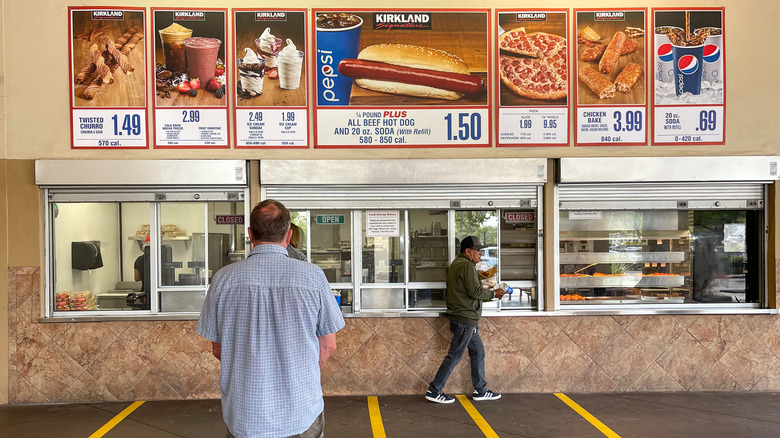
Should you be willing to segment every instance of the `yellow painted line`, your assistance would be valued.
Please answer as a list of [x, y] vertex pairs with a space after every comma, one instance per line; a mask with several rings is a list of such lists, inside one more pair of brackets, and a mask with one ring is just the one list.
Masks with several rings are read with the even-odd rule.
[[88, 437], [91, 438], [98, 438], [102, 437], [120, 422], [134, 411], [144, 403], [144, 401], [136, 401], [122, 411], [113, 418], [97, 431]]
[[378, 398], [375, 396], [368, 396], [368, 406], [371, 426], [372, 428], [374, 438], [386, 438], [385, 432], [378, 403]]
[[487, 438], [499, 438], [499, 437], [468, 399], [465, 395], [460, 394], [455, 396], [460, 402], [476, 424], [483, 433]]
[[553, 394], [561, 400], [595, 427], [606, 436], [612, 438], [620, 438], [620, 436], [614, 432], [591, 414], [563, 393], [555, 393]]

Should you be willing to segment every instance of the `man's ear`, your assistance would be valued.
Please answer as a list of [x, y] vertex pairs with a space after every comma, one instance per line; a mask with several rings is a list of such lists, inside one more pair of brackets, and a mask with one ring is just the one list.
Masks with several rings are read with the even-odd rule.
[[247, 227], [247, 235], [250, 242], [250, 243], [254, 243], [254, 238], [253, 233], [251, 227]]
[[285, 238], [283, 242], [285, 247], [289, 245], [292, 237], [293, 231], [291, 227], [287, 232]]

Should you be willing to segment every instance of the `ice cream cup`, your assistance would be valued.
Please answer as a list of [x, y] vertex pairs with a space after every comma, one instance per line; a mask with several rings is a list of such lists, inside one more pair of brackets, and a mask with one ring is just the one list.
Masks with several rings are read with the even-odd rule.
[[279, 77], [279, 83], [281, 88], [290, 90], [299, 88], [302, 68], [304, 56], [304, 52], [297, 50], [293, 51], [289, 50], [282, 50], [277, 57], [277, 62]]

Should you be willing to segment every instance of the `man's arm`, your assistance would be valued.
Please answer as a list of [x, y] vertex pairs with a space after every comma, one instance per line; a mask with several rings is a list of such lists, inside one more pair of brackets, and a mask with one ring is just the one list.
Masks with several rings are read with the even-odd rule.
[[320, 350], [319, 365], [321, 368], [330, 356], [337, 348], [336, 343], [336, 333], [332, 333], [327, 335], [321, 336], [318, 337]]
[[212, 341], [212, 352], [215, 357], [219, 360], [221, 361], [221, 343]]

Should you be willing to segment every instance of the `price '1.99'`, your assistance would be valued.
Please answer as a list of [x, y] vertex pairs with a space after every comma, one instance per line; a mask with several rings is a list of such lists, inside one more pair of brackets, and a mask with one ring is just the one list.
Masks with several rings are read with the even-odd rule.
[[141, 135], [141, 118], [139, 114], [125, 114], [120, 125], [119, 116], [115, 114], [112, 118], [114, 130], [114, 135], [123, 135], [123, 133], [127, 135]]
[[459, 140], [463, 141], [468, 140], [479, 140], [481, 137], [481, 113], [458, 113], [457, 125], [457, 132], [453, 132], [453, 125], [452, 114], [448, 114], [444, 117], [447, 123], [447, 140]]

